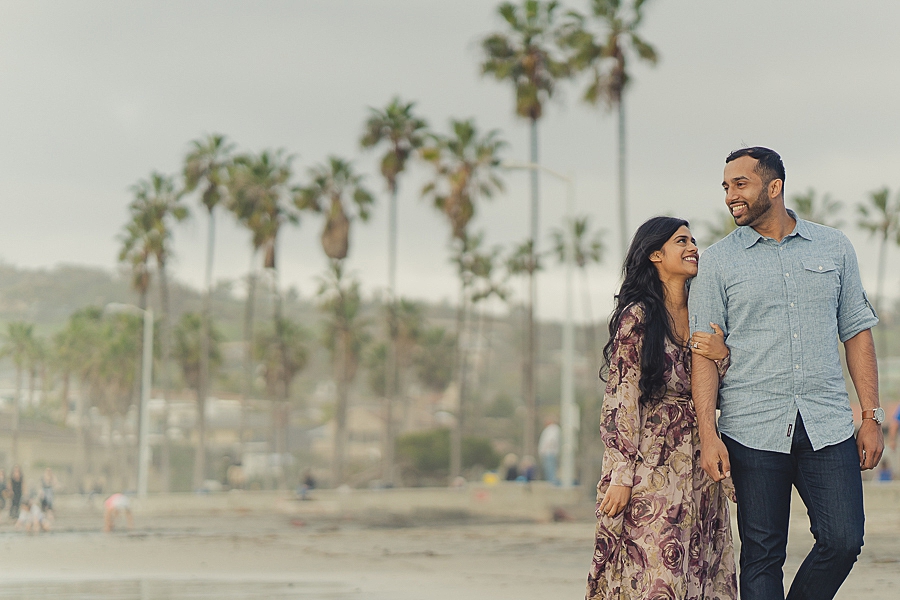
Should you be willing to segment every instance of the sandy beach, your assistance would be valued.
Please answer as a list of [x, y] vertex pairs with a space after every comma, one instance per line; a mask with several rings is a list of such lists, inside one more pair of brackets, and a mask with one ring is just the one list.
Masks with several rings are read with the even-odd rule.
[[[7, 522], [0, 531], [4, 567], [0, 576], [0, 598], [104, 599], [267, 598], [406, 600], [468, 600], [581, 598], [592, 547], [593, 526], [586, 501], [565, 508], [572, 521], [552, 522], [550, 513], [535, 509], [536, 518], [505, 518], [489, 511], [427, 510], [413, 504], [423, 497], [400, 492], [386, 498], [397, 508], [392, 512], [366, 507], [362, 494], [353, 497], [361, 510], [322, 510], [327, 498], [302, 502], [266, 495], [232, 511], [214, 507], [214, 498], [169, 499], [169, 505], [135, 507], [135, 529], [104, 534], [100, 531], [102, 516], [94, 505], [71, 503], [69, 514], [58, 514], [53, 532], [33, 535], [13, 530]], [[897, 597], [900, 581], [900, 487], [893, 486], [866, 493], [868, 507], [866, 545], [856, 567], [838, 596], [841, 600], [889, 600]], [[812, 542], [801, 503], [795, 503], [786, 574], [788, 584]], [[551, 503], [568, 497], [547, 497]]]

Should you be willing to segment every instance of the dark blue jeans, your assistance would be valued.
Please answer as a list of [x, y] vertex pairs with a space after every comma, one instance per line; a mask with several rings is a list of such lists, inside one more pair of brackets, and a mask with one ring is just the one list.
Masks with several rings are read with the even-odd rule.
[[737, 517], [741, 542], [740, 565], [740, 593], [742, 600], [784, 600], [783, 569], [786, 553], [792, 486], [796, 487], [807, 509], [815, 544], [797, 572], [786, 600], [828, 600], [834, 597], [855, 562], [863, 544], [864, 518], [861, 478], [856, 444], [853, 437], [838, 444], [814, 451], [798, 413], [790, 454], [750, 449], [723, 435], [730, 458], [732, 474], [738, 501]]

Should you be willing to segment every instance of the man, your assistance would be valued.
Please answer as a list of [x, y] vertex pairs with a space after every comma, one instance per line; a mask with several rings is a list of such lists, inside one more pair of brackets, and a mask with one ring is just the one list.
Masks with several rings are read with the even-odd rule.
[[549, 482], [554, 484], [558, 484], [557, 471], [560, 449], [561, 428], [554, 420], [548, 420], [539, 438], [538, 447], [538, 454], [542, 464], [544, 479]]
[[[807, 509], [816, 543], [796, 573], [787, 600], [826, 600], [833, 597], [853, 566], [863, 543], [864, 517], [860, 470], [875, 468], [885, 447], [881, 427], [884, 415], [879, 405], [876, 360], [871, 328], [879, 321], [862, 288], [854, 248], [840, 231], [799, 219], [784, 203], [784, 168], [779, 154], [766, 148], [754, 147], [737, 150], [727, 157], [724, 175], [725, 202], [739, 227], [704, 253], [691, 288], [689, 307], [692, 331], [711, 331], [711, 323], [721, 324], [731, 353], [731, 365], [718, 392], [721, 411], [717, 430], [716, 413], [718, 378], [715, 363], [694, 353], [692, 373], [693, 393], [701, 442], [701, 465], [716, 482], [731, 476], [736, 489], [741, 553], [740, 591], [742, 600], [784, 599], [782, 566], [785, 560], [792, 485], [796, 487]], [[839, 357], [838, 338], [844, 345], [848, 368], [860, 401], [863, 419], [857, 438]]]

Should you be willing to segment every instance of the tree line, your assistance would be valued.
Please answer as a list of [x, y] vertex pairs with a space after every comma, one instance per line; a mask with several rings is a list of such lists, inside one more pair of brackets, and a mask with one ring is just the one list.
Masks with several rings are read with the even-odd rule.
[[[329, 268], [320, 276], [317, 297], [328, 327], [320, 341], [330, 354], [336, 391], [332, 482], [345, 482], [349, 391], [361, 365], [369, 366], [372, 390], [384, 399], [383, 481], [395, 483], [396, 404], [404, 389], [404, 374], [415, 362], [419, 380], [439, 390], [453, 382], [458, 399], [450, 442], [450, 476], [460, 475], [470, 381], [469, 344], [473, 324], [487, 299], [511, 300], [510, 281], [515, 277], [527, 281], [521, 385], [525, 413], [521, 453], [534, 456], [537, 425], [537, 336], [534, 307], [538, 274], [551, 256], [563, 261], [569, 243], [582, 278], [588, 358], [599, 364], [587, 269], [604, 258], [600, 233], [584, 215], [552, 231], [549, 250], [541, 249], [539, 126], [551, 97], [564, 82], [578, 85], [584, 102], [615, 113], [617, 128], [617, 226], [622, 256], [628, 239], [625, 105], [634, 61], [655, 65], [660, 54], [641, 34], [645, 0], [588, 0], [586, 11], [572, 10], [557, 1], [524, 0], [497, 5], [502, 28], [481, 39], [480, 73], [513, 89], [513, 112], [528, 124], [530, 133], [530, 229], [522, 241], [509, 248], [488, 245], [485, 232], [472, 229], [479, 205], [503, 191], [505, 141], [498, 130], [481, 128], [473, 119], [452, 118], [444, 131], [435, 130], [412, 102], [396, 97], [382, 108], [370, 108], [359, 134], [360, 151], [376, 154], [387, 195], [384, 209], [352, 159], [333, 155], [299, 173], [286, 149], [243, 151], [225, 134], [208, 135], [190, 142], [179, 174], [152, 173], [132, 186], [128, 220], [121, 230], [119, 260], [129, 270], [139, 309], [146, 310], [153, 278], [159, 293], [157, 385], [168, 404], [174, 362], [197, 397], [199, 451], [195, 453], [194, 484], [199, 486], [206, 469], [205, 402], [221, 358], [211, 299], [214, 266], [216, 213], [225, 211], [250, 234], [252, 265], [248, 273], [242, 335], [244, 401], [254, 396], [254, 378], [261, 372], [266, 396], [273, 404], [272, 452], [286, 453], [292, 383], [307, 364], [311, 341], [308, 331], [284, 315], [278, 271], [280, 235], [304, 214], [318, 218], [320, 244]], [[16, 366], [18, 390], [25, 372], [34, 380], [37, 367], [52, 350], [67, 400], [70, 377], [76, 378], [83, 397], [109, 414], [122, 414], [137, 396], [140, 344], [139, 318], [129, 314], [107, 315], [99, 308], [78, 310], [50, 344], [40, 341], [26, 323], [10, 323], [4, 351]], [[412, 160], [427, 168], [430, 178], [419, 194], [444, 217], [459, 288], [454, 332], [426, 326], [420, 306], [396, 295], [398, 192]], [[369, 321], [361, 314], [362, 286], [347, 268], [355, 227], [366, 223], [375, 209], [388, 215], [388, 280], [384, 314], [379, 319], [384, 342], [372, 343]], [[202, 308], [173, 324], [169, 301], [169, 266], [173, 253], [172, 232], [194, 210], [205, 214], [208, 234]], [[886, 188], [859, 206], [859, 225], [880, 238], [877, 309], [882, 297], [885, 251], [889, 243], [900, 244], [900, 195], [892, 202]], [[802, 217], [831, 224], [840, 204], [811, 192], [793, 199]], [[265, 331], [255, 331], [256, 295], [260, 284], [273, 292], [271, 323]], [[590, 455], [597, 452], [593, 426], [581, 427], [582, 478], [590, 479]], [[582, 406], [582, 423], [595, 423], [601, 396], [593, 380]], [[727, 222], [706, 224], [710, 241], [727, 233]], [[168, 441], [161, 448], [163, 469], [169, 468]], [[90, 407], [85, 400], [77, 411], [83, 416]], [[246, 423], [242, 422], [239, 440], [245, 441]]]

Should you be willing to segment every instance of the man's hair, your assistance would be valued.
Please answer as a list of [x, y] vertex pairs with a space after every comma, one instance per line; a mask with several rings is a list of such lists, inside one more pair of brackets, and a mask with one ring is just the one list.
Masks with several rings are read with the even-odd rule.
[[785, 169], [780, 155], [776, 152], [770, 149], [763, 147], [749, 147], [733, 151], [726, 159], [726, 164], [744, 156], [748, 156], [758, 161], [754, 170], [761, 178], [764, 185], [768, 185], [768, 183], [775, 179], [781, 179], [784, 184], [785, 178]]

